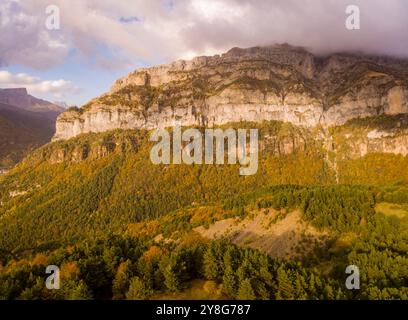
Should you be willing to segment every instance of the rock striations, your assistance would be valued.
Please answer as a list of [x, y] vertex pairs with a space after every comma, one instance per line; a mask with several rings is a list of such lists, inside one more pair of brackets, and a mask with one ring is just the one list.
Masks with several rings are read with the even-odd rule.
[[166, 65], [140, 69], [116, 81], [109, 92], [91, 101], [80, 109], [72, 108], [60, 115], [57, 121], [55, 140], [68, 139], [82, 133], [99, 132], [115, 129], [149, 129], [172, 126], [177, 122], [183, 125], [221, 125], [229, 122], [275, 120], [287, 122], [306, 127], [342, 125], [350, 119], [381, 115], [408, 114], [408, 60], [352, 54], [335, 54], [323, 57], [316, 57], [304, 49], [285, 45], [277, 45], [268, 47], [257, 47], [246, 49], [234, 48], [224, 54], [211, 57], [198, 57], [190, 61], [179, 61]]

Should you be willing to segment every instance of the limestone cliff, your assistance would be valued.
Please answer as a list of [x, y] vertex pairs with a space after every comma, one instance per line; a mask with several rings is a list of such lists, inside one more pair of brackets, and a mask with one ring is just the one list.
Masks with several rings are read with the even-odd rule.
[[385, 57], [379, 57], [348, 54], [336, 54], [324, 57], [317, 57], [303, 49], [285, 45], [244, 49], [234, 48], [224, 54], [211, 57], [198, 57], [190, 61], [177, 61], [171, 64], [148, 68], [140, 69], [116, 81], [109, 92], [91, 101], [80, 109], [73, 108], [60, 115], [57, 121], [55, 140], [68, 139], [82, 133], [93, 132], [101, 132], [119, 128], [123, 129], [168, 127], [177, 122], [183, 125], [202, 125], [209, 126], [225, 124], [229, 122], [248, 121], [278, 120], [309, 128], [320, 125], [324, 127], [341, 125], [351, 119], [385, 114], [391, 115], [408, 113], [408, 60]]

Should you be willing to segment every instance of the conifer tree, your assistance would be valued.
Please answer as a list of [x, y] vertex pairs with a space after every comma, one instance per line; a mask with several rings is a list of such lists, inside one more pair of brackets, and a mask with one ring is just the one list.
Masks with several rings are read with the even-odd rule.
[[224, 274], [222, 281], [223, 290], [230, 298], [234, 298], [237, 292], [236, 283], [236, 277], [231, 267], [227, 267]]
[[144, 300], [148, 298], [151, 294], [152, 293], [150, 289], [146, 285], [139, 277], [135, 277], [131, 279], [129, 289], [125, 297], [129, 300]]
[[218, 270], [218, 266], [215, 255], [213, 253], [210, 247], [204, 254], [203, 261], [203, 266], [204, 276], [209, 280], [216, 280], [219, 276]]
[[256, 298], [250, 279], [246, 278], [241, 283], [238, 290], [236, 299], [237, 298], [239, 300], [255, 300]]
[[277, 273], [278, 288], [277, 299], [282, 300], [286, 300], [293, 299], [294, 297], [294, 290], [291, 282], [284, 268], [282, 266], [278, 268]]

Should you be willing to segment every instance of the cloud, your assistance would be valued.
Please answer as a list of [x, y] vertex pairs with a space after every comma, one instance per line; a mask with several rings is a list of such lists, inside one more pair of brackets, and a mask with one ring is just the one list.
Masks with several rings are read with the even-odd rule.
[[45, 20], [41, 18], [23, 10], [19, 1], [13, 0], [6, 0], [0, 2], [0, 57], [1, 65], [12, 64], [22, 64], [34, 67], [40, 69], [44, 69], [56, 64], [62, 62], [68, 51], [68, 44], [64, 42], [63, 35], [56, 33], [52, 34], [45, 29], [44, 24]]
[[62, 79], [56, 80], [42, 80], [38, 77], [32, 76], [24, 73], [14, 74], [4, 70], [0, 70], [0, 88], [8, 88], [25, 87], [30, 94], [42, 96], [49, 96], [58, 99], [65, 98], [69, 94], [77, 94], [81, 92], [81, 89], [73, 84], [72, 82]]
[[[0, 28], [0, 62], [11, 64], [16, 63], [38, 68], [50, 67], [61, 63], [73, 49], [80, 57], [103, 68], [134, 66], [142, 63], [151, 64], [208, 53], [223, 52], [234, 46], [245, 47], [285, 42], [306, 47], [317, 53], [327, 53], [337, 51], [362, 51], [370, 53], [408, 56], [408, 1], [402, 0], [250, 0], [153, 0], [149, 1], [137, 0], [53, 0], [60, 9], [61, 21], [61, 30], [46, 30], [45, 25], [45, 9], [49, 4], [49, 0], [3, 0], [0, 6], [1, 17]], [[346, 8], [351, 3], [359, 6], [361, 13], [361, 30], [350, 31], [345, 28]]]

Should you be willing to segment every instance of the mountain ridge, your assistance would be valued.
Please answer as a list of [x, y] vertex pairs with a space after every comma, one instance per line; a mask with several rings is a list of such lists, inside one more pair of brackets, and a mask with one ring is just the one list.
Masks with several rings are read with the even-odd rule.
[[241, 121], [282, 121], [305, 127], [327, 127], [341, 125], [351, 119], [382, 115], [408, 114], [408, 60], [388, 57], [360, 56], [349, 54], [335, 54], [324, 57], [317, 57], [301, 48], [295, 48], [288, 45], [266, 47], [257, 47], [245, 49], [233, 48], [224, 54], [210, 57], [198, 57], [188, 61], [181, 60], [165, 65], [139, 69], [116, 81], [107, 93], [92, 100], [81, 108], [72, 108], [61, 114], [57, 120], [54, 140], [68, 139], [82, 133], [99, 132], [116, 129], [149, 129], [172, 126], [176, 121], [182, 125], [212, 126]]

